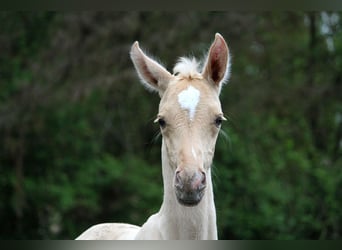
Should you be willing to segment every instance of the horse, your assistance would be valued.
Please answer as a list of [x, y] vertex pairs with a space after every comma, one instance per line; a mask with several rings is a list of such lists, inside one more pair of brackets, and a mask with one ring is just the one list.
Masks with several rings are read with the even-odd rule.
[[163, 201], [159, 212], [150, 216], [142, 226], [138, 226], [122, 223], [103, 223], [91, 227], [76, 238], [78, 240], [103, 240], [110, 239], [127, 240], [131, 239], [144, 240], [154, 239], [159, 240], [164, 239], [168, 240], [177, 239], [210, 239], [214, 240], [218, 238], [211, 170], [216, 141], [222, 124], [226, 119], [223, 114], [219, 97], [221, 89], [229, 77], [230, 61], [229, 50], [224, 38], [217, 32], [205, 59], [202, 63], [193, 58], [180, 57], [174, 67], [172, 74], [163, 66], [155, 60], [148, 56], [140, 49], [138, 41], [134, 42], [131, 48], [130, 55], [142, 84], [150, 90], [158, 93], [160, 97], [159, 112], [154, 122], [159, 124], [162, 137], [161, 155], [163, 184]]

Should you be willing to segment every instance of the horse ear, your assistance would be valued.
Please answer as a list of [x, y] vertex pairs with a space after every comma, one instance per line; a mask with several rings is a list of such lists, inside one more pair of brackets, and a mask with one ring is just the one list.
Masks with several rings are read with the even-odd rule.
[[139, 47], [139, 43], [136, 41], [132, 46], [130, 53], [130, 55], [136, 70], [143, 84], [149, 89], [154, 90], [159, 92], [161, 97], [167, 87], [168, 82], [171, 80], [172, 75], [161, 65], [154, 60], [145, 55], [143, 51]]
[[207, 57], [206, 62], [202, 71], [202, 76], [206, 79], [220, 92], [222, 84], [228, 79], [229, 75], [229, 50], [227, 45], [223, 37], [218, 33], [215, 34], [215, 39], [210, 48]]

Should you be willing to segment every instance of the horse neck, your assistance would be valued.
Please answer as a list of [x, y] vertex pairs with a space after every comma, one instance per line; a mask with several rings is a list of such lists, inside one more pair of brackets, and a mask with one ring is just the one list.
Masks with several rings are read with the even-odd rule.
[[207, 177], [207, 185], [206, 192], [200, 203], [196, 206], [192, 207], [186, 207], [178, 203], [173, 186], [174, 170], [170, 165], [170, 162], [168, 158], [164, 142], [162, 143], [162, 165], [164, 192], [163, 203], [159, 212], [161, 220], [162, 230], [161, 234], [168, 239], [217, 239], [216, 215], [211, 178], [210, 169]]

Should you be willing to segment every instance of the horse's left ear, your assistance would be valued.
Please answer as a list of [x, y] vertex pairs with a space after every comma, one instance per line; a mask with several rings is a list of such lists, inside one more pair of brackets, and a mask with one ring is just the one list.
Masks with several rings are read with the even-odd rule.
[[223, 37], [218, 33], [215, 34], [215, 39], [210, 48], [207, 57], [206, 62], [202, 71], [203, 77], [209, 81], [209, 83], [213, 84], [219, 93], [220, 92], [222, 84], [228, 79], [229, 75], [229, 65], [230, 67], [229, 58], [229, 50], [227, 45]]
[[156, 91], [158, 91], [160, 96], [162, 96], [167, 87], [168, 84], [172, 77], [172, 76], [164, 67], [154, 60], [146, 55], [140, 48], [137, 40], [131, 47], [130, 55], [137, 72], [143, 84], [149, 89]]

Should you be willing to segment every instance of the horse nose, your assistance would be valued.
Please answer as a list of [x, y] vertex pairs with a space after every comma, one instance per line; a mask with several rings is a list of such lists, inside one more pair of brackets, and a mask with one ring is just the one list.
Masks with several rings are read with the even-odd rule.
[[194, 190], [199, 190], [199, 191], [203, 190], [206, 186], [206, 176], [204, 172], [202, 171], [198, 171], [196, 172], [195, 172], [192, 178], [192, 182], [191, 182], [193, 191]]
[[195, 172], [191, 175], [190, 176], [185, 173], [185, 171], [183, 171], [177, 170], [176, 173], [175, 179], [175, 183], [176, 187], [181, 189], [198, 190], [205, 188], [206, 184], [206, 177], [205, 172], [201, 171], [197, 171]]
[[197, 171], [190, 173], [188, 173], [184, 170], [180, 171], [176, 171], [175, 176], [175, 183], [176, 195], [178, 200], [181, 204], [190, 206], [197, 205], [200, 201], [204, 193], [204, 190], [206, 186], [206, 176], [205, 172], [201, 171]]

